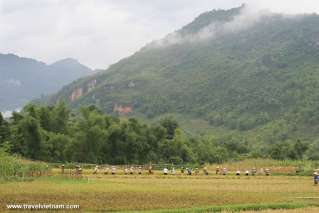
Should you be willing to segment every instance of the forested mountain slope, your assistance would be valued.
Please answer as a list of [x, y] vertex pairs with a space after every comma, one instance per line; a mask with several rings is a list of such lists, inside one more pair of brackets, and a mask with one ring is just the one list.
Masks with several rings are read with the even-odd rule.
[[307, 137], [311, 137], [317, 134], [316, 129], [319, 123], [319, 16], [315, 14], [290, 16], [265, 12], [250, 11], [244, 6], [228, 10], [216, 10], [202, 14], [190, 24], [160, 40], [147, 45], [133, 55], [111, 66], [108, 70], [73, 83], [50, 98], [50, 104], [62, 100], [76, 108], [83, 105], [96, 105], [107, 113], [117, 113], [134, 116], [141, 116], [151, 119], [155, 119], [168, 113], [190, 118], [205, 120], [214, 128], [247, 132], [259, 131], [264, 135], [270, 135], [267, 140], [287, 139], [290, 135], [301, 135]]

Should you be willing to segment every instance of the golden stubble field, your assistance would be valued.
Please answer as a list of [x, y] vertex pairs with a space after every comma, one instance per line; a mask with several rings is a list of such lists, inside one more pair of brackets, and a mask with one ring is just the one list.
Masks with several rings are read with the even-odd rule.
[[28, 182], [6, 182], [0, 184], [0, 212], [5, 211], [7, 204], [22, 204], [26, 203], [31, 204], [79, 204], [82, 211], [120, 211], [174, 209], [180, 209], [197, 207], [224, 206], [228, 205], [247, 204], [302, 203], [319, 203], [319, 187], [314, 186], [311, 177], [282, 176], [263, 176], [247, 177], [243, 176], [239, 177], [232, 175], [227, 176], [211, 175], [207, 177], [202, 175], [198, 176], [164, 176], [160, 174], [152, 175], [100, 175], [87, 175], [82, 179], [76, 179], [57, 175], [50, 177], [44, 177]]

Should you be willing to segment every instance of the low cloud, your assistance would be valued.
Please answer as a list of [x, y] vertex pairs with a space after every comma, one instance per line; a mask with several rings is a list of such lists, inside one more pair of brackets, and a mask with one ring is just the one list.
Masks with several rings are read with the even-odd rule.
[[[136, 52], [146, 44], [159, 39], [189, 23], [200, 14], [215, 9], [227, 9], [237, 7], [245, 2], [257, 11], [268, 9], [275, 12], [294, 13], [306, 13], [319, 12], [319, 2], [312, 0], [295, 1], [283, 0], [197, 0], [119, 0], [37, 0], [0, 0], [0, 53], [14, 53], [26, 57], [31, 57], [45, 62], [49, 64], [63, 58], [76, 58], [81, 62], [93, 68], [105, 68], [109, 65]], [[253, 11], [247, 16], [239, 17], [229, 26], [225, 26], [225, 31], [244, 29], [251, 20], [253, 24], [257, 20]], [[195, 37], [214, 37], [215, 28], [220, 27], [213, 24], [194, 37], [187, 40], [199, 40]], [[168, 42], [176, 43], [184, 39], [173, 33]], [[242, 25], [243, 21], [247, 24]]]
[[231, 33], [236, 33], [245, 30], [247, 30], [252, 27], [256, 24], [258, 24], [262, 17], [268, 16], [272, 14], [269, 10], [257, 10], [254, 8], [248, 6], [244, 6], [240, 11], [239, 15], [233, 17], [232, 21], [226, 22], [214, 21], [202, 29], [198, 32], [190, 34], [184, 35], [179, 31], [177, 31], [165, 37], [164, 39], [152, 42], [148, 47], [151, 48], [159, 48], [177, 44], [198, 42], [210, 39], [214, 39]]

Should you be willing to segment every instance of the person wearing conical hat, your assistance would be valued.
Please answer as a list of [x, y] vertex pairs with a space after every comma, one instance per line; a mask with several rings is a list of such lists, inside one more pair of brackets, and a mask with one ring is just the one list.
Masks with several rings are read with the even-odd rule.
[[220, 170], [220, 167], [218, 165], [216, 168], [216, 175], [219, 174]]
[[109, 168], [107, 166], [104, 170], [104, 175], [108, 175], [109, 172]]
[[129, 173], [129, 171], [127, 167], [125, 167], [124, 172], [125, 175], [128, 175]]
[[184, 167], [181, 167], [181, 174], [184, 174]]
[[112, 166], [111, 170], [111, 174], [114, 175], [116, 174], [116, 167], [114, 166]]
[[80, 166], [79, 168], [78, 172], [79, 170], [79, 174], [81, 177], [82, 173], [82, 168]]
[[93, 174], [98, 174], [98, 170], [99, 168], [97, 164], [94, 169]]
[[246, 170], [245, 173], [246, 176], [249, 176], [250, 173], [249, 170]]
[[166, 175], [168, 175], [168, 169], [165, 167], [163, 170], [163, 174]]
[[270, 169], [266, 168], [265, 171], [266, 176], [270, 176]]
[[207, 167], [204, 167], [203, 171], [204, 173], [204, 175], [208, 176], [208, 171]]
[[223, 169], [223, 174], [225, 177], [228, 173], [228, 171], [226, 167], [224, 168]]
[[318, 185], [319, 181], [319, 176], [318, 172], [314, 172], [313, 174], [314, 180], [314, 185]]
[[151, 169], [153, 169], [151, 165], [150, 165], [148, 169], [148, 171], [149, 175], [153, 174], [153, 170]]
[[142, 167], [140, 165], [138, 168], [138, 174], [141, 175], [142, 173]]
[[64, 175], [64, 173], [65, 165], [63, 163], [61, 166], [61, 174]]
[[191, 176], [192, 174], [192, 169], [190, 168], [186, 168], [187, 172], [188, 173], [186, 174]]
[[78, 175], [79, 175], [79, 171], [80, 167], [81, 166], [77, 165], [75, 167], [75, 174]]
[[195, 175], [199, 175], [199, 169], [197, 168], [195, 168]]
[[242, 171], [238, 170], [236, 172], [236, 176], [240, 176], [241, 172]]
[[133, 175], [134, 173], [134, 167], [132, 165], [130, 168], [130, 174]]
[[255, 176], [257, 172], [257, 169], [255, 168], [256, 167], [252, 168], [252, 172], [251, 170], [252, 176]]
[[176, 174], [176, 171], [174, 167], [173, 167], [171, 171], [171, 174], [174, 175]]

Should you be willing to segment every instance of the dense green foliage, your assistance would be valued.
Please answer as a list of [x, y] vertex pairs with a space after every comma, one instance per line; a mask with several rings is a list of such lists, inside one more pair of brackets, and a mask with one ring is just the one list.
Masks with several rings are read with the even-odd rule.
[[5, 147], [8, 152], [18, 154], [30, 159], [52, 162], [74, 162], [120, 164], [144, 164], [149, 162], [158, 163], [218, 163], [252, 157], [257, 158], [292, 159], [311, 159], [318, 160], [317, 143], [311, 144], [299, 140], [282, 143], [266, 144], [261, 144], [252, 147], [244, 137], [237, 135], [231, 135], [211, 137], [205, 136], [193, 138], [184, 132], [176, 120], [170, 117], [165, 118], [150, 125], [144, 124], [134, 118], [122, 119], [106, 115], [94, 106], [82, 108], [75, 114], [69, 111], [63, 102], [53, 106], [43, 106], [27, 105], [22, 112], [16, 113], [7, 121], [3, 119], [0, 124], [1, 136], [0, 147]]
[[38, 162], [25, 161], [19, 158], [12, 156], [7, 153], [7, 145], [0, 147], [0, 181], [2, 178], [15, 177], [21, 177], [34, 176], [43, 174], [48, 171], [48, 168], [47, 164]]

